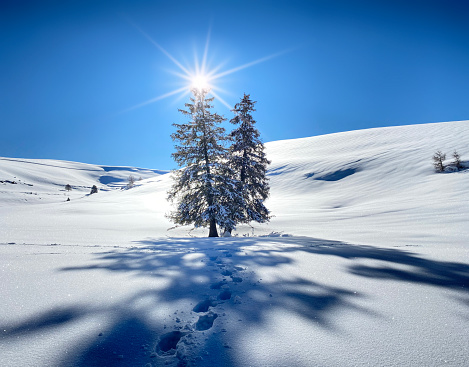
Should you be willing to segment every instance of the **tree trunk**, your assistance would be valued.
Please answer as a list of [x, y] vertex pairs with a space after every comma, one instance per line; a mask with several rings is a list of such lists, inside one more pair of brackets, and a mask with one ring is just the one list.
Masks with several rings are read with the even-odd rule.
[[215, 219], [211, 219], [210, 222], [209, 237], [219, 237], [218, 234], [217, 230], [216, 223]]

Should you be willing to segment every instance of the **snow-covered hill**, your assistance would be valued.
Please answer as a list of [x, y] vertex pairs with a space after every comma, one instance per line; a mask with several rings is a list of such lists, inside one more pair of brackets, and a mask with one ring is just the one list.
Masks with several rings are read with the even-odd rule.
[[299, 235], [311, 235], [350, 241], [360, 241], [375, 244], [384, 242], [397, 245], [409, 241], [421, 243], [446, 242], [466, 244], [469, 237], [469, 170], [439, 174], [435, 173], [432, 157], [438, 149], [447, 154], [446, 164], [451, 165], [453, 151], [457, 150], [469, 168], [469, 121], [456, 122], [381, 128], [348, 132], [302, 139], [275, 142], [267, 144], [267, 153], [272, 162], [270, 169], [272, 196], [269, 207], [277, 217], [273, 222], [280, 230]]
[[[95, 165], [73, 162], [44, 159], [24, 159], [0, 157], [0, 206], [15, 205], [26, 202], [30, 203], [56, 203], [64, 200], [68, 197], [73, 198], [80, 198], [89, 193], [92, 186], [96, 185], [100, 190], [107, 191], [118, 188], [122, 190], [128, 183], [129, 176], [133, 176], [136, 181], [155, 177], [167, 173], [167, 171], [126, 167], [99, 166]], [[68, 192], [64, 189], [67, 184], [73, 189]]]
[[[165, 197], [171, 182], [171, 175], [161, 171], [122, 167], [108, 167], [61, 161], [0, 158], [0, 260], [2, 275], [0, 290], [0, 364], [7, 366], [28, 365], [53, 366], [192, 366], [357, 366], [361, 365], [412, 366], [469, 365], [467, 329], [469, 317], [469, 171], [435, 173], [431, 157], [438, 149], [446, 153], [448, 165], [455, 149], [469, 167], [469, 121], [464, 121], [355, 131], [308, 138], [267, 143], [271, 195], [267, 204], [275, 217], [267, 225], [239, 226], [234, 238], [205, 239], [207, 230], [174, 229], [164, 215], [171, 209]], [[139, 180], [134, 188], [122, 190], [131, 174]], [[101, 188], [97, 194], [88, 195], [92, 184]], [[73, 185], [70, 193], [65, 192], [65, 184]]]

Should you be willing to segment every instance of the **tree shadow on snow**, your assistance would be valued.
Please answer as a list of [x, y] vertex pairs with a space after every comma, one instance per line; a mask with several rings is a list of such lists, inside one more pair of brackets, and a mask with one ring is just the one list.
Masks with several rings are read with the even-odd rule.
[[39, 332], [44, 332], [48, 330], [68, 323], [83, 316], [83, 310], [77, 307], [58, 307], [25, 320], [18, 324], [8, 325], [1, 325], [2, 334], [1, 335], [4, 339], [12, 337], [16, 338], [27, 334]]
[[[379, 260], [381, 262], [374, 266], [361, 264], [359, 265], [351, 263], [348, 267], [348, 271], [352, 274], [375, 279], [392, 280], [416, 283], [447, 288], [463, 292], [469, 292], [469, 264], [431, 260], [421, 257], [414, 253], [397, 249], [381, 248], [369, 246], [344, 244], [328, 245], [313, 245], [306, 246], [305, 251], [316, 254], [337, 256], [351, 260], [364, 259]], [[408, 268], [395, 267], [403, 264]]]
[[[63, 366], [152, 366], [167, 365], [221, 366], [232, 367], [241, 365], [236, 346], [228, 344], [233, 340], [242, 340], [247, 330], [262, 329], [274, 311], [293, 313], [311, 325], [335, 333], [342, 332], [336, 316], [338, 312], [349, 311], [380, 318], [374, 311], [358, 305], [357, 301], [367, 295], [354, 292], [353, 288], [331, 286], [315, 281], [312, 274], [294, 277], [287, 274], [276, 279], [262, 280], [256, 270], [296, 265], [292, 253], [303, 252], [313, 256], [320, 255], [336, 256], [351, 261], [345, 271], [360, 277], [416, 283], [459, 291], [465, 296], [469, 289], [469, 264], [430, 260], [405, 250], [348, 244], [303, 237], [271, 238], [242, 238], [194, 239], [190, 238], [145, 240], [136, 242], [134, 247], [96, 254], [96, 259], [90, 264], [59, 269], [64, 272], [77, 271], [106, 271], [155, 280], [155, 287], [137, 291], [118, 306], [101, 310], [82, 308], [57, 309], [18, 324], [8, 326], [6, 338], [38, 333], [47, 328], [57, 328], [87, 317], [114, 315], [111, 324], [101, 335], [94, 335], [74, 352], [70, 352]], [[163, 317], [152, 312], [165, 307], [172, 311]], [[299, 361], [291, 361], [293, 365], [303, 365]], [[374, 260], [365, 264], [361, 259]], [[285, 349], [290, 341], [285, 340]]]
[[[243, 338], [244, 330], [266, 324], [268, 313], [276, 310], [294, 314], [332, 332], [341, 332], [333, 321], [334, 312], [346, 309], [377, 316], [372, 312], [354, 304], [354, 300], [362, 296], [353, 291], [342, 287], [334, 287], [312, 281], [304, 277], [286, 277], [265, 283], [255, 271], [259, 267], [277, 267], [294, 263], [293, 259], [283, 254], [284, 250], [290, 251], [288, 243], [285, 248], [269, 248], [269, 244], [264, 245], [265, 240], [260, 238], [244, 239], [172, 239], [139, 241], [135, 247], [125, 250], [116, 250], [99, 255], [97, 261], [83, 266], [65, 268], [61, 271], [83, 271], [104, 270], [169, 281], [163, 289], [142, 291], [126, 302], [129, 306], [138, 300], [153, 298], [153, 308], [161, 307], [161, 303], [175, 305], [182, 300], [187, 305], [185, 310], [174, 308], [171, 316], [159, 323], [159, 332], [154, 328], [152, 342], [140, 340], [139, 345], [151, 345], [146, 363], [163, 364], [165, 358], [175, 357], [179, 365], [238, 366], [232, 346], [225, 344], [236, 334], [234, 339]], [[105, 366], [106, 358], [97, 359], [97, 352], [111, 357], [116, 354], [125, 356], [119, 361], [114, 361], [120, 365], [127, 365], [125, 352], [116, 352], [115, 343], [100, 343], [99, 349], [94, 343], [73, 360], [74, 366]], [[178, 344], [176, 350], [169, 350], [167, 356], [162, 353], [155, 356], [156, 342], [175, 329], [183, 333], [183, 348]], [[150, 329], [142, 314], [136, 316], [140, 322], [140, 335], [145, 335]], [[111, 333], [110, 339], [123, 337], [116, 327]], [[283, 241], [267, 239], [283, 246]], [[168, 325], [167, 329], [160, 328], [163, 323]], [[198, 307], [204, 311], [198, 312], [193, 311]], [[255, 247], [260, 243], [262, 248]]]

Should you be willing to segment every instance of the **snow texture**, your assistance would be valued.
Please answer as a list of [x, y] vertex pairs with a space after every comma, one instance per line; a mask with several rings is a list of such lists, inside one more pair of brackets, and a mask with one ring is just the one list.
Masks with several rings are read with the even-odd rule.
[[[232, 237], [206, 238], [207, 229], [191, 231], [184, 227], [168, 230], [173, 225], [163, 216], [172, 209], [165, 199], [172, 180], [166, 172], [125, 167], [106, 167], [61, 161], [0, 158], [0, 340], [0, 365], [5, 366], [305, 366], [469, 366], [469, 282], [469, 170], [435, 173], [432, 156], [438, 149], [448, 155], [457, 150], [465, 167], [469, 166], [469, 122], [465, 121], [356, 131], [266, 144], [271, 192], [266, 204], [274, 216], [270, 223], [236, 228]], [[123, 191], [130, 173], [137, 179], [134, 189]], [[88, 195], [92, 184], [99, 188], [98, 194]], [[65, 184], [73, 186], [70, 192], [65, 191]]]

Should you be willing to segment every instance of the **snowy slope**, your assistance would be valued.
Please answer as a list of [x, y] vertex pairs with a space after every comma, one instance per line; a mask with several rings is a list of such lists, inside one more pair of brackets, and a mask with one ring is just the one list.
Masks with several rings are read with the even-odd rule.
[[435, 174], [432, 158], [437, 149], [447, 153], [447, 164], [451, 163], [451, 155], [456, 149], [469, 167], [469, 121], [444, 123], [381, 128], [341, 133], [289, 141], [280, 141], [267, 144], [267, 152], [272, 164], [269, 171], [272, 185], [272, 198], [269, 204], [274, 214], [281, 213], [273, 222], [283, 230], [300, 235], [310, 235], [343, 240], [356, 240], [371, 243], [384, 243], [401, 244], [407, 240], [427, 243], [447, 241], [465, 244], [469, 235], [469, 228], [466, 224], [469, 217], [469, 171]]
[[[469, 170], [435, 174], [430, 157], [439, 149], [449, 156], [456, 148], [465, 162], [469, 161], [469, 122], [453, 122], [356, 131], [266, 144], [272, 193], [267, 205], [275, 216], [270, 224], [237, 228], [238, 237], [212, 239], [191, 236], [206, 236], [206, 229], [190, 232], [188, 227], [168, 230], [172, 225], [164, 216], [171, 208], [165, 199], [172, 175], [152, 170], [95, 166], [60, 161], [0, 159], [0, 181], [17, 181], [0, 185], [0, 260], [2, 279], [0, 286], [0, 364], [7, 366], [29, 365], [48, 366], [310, 366], [416, 366], [468, 366], [469, 278]], [[121, 190], [129, 174], [143, 178], [134, 189]], [[67, 203], [64, 185], [68, 183], [74, 186]], [[102, 189], [98, 194], [87, 195], [93, 183]]]
[[[129, 167], [100, 166], [74, 162], [40, 159], [24, 159], [0, 157], [0, 206], [15, 205], [25, 202], [32, 203], [42, 203], [51, 202], [56, 203], [67, 198], [79, 198], [90, 193], [91, 186], [95, 185], [101, 190], [108, 191], [116, 188], [120, 189], [126, 186], [131, 175], [137, 180], [155, 177], [167, 173], [167, 171], [163, 171]], [[68, 183], [72, 188], [71, 192], [66, 192], [65, 187]]]

